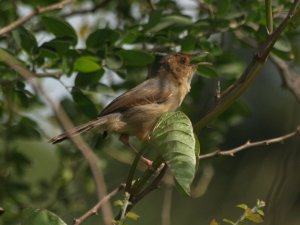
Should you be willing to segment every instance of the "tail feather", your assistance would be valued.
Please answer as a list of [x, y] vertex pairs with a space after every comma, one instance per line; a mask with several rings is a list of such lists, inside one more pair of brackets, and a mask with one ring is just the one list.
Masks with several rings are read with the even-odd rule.
[[54, 144], [64, 141], [64, 140], [69, 138], [69, 136], [74, 136], [83, 133], [92, 129], [97, 126], [103, 125], [107, 120], [105, 117], [100, 117], [95, 120], [88, 122], [79, 126], [75, 127], [48, 140], [49, 143]]

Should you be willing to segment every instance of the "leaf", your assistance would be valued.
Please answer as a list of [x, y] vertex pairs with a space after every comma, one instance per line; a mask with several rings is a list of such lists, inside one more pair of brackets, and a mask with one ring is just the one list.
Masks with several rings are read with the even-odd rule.
[[42, 21], [44, 24], [47, 30], [52, 33], [57, 37], [68, 37], [71, 39], [72, 45], [76, 45], [77, 41], [77, 37], [76, 32], [71, 25], [62, 19], [57, 17], [51, 16], [42, 16]]
[[91, 56], [82, 56], [75, 61], [74, 66], [74, 70], [85, 73], [88, 73], [98, 71], [101, 69], [101, 65], [97, 62], [99, 60], [95, 57]]
[[228, 224], [234, 225], [236, 224], [232, 221], [228, 219], [224, 218], [222, 221]]
[[249, 208], [245, 210], [245, 218], [250, 221], [257, 223], [261, 223], [263, 222], [263, 218], [261, 217], [262, 216], [256, 213], [253, 213], [251, 209]]
[[240, 204], [236, 206], [239, 208], [241, 208], [245, 210], [249, 208], [246, 204]]
[[116, 200], [114, 203], [114, 206], [123, 206], [124, 204], [124, 202], [123, 201], [119, 199], [120, 200]]
[[193, 35], [188, 35], [188, 36], [184, 38], [181, 42], [181, 49], [183, 52], [187, 52], [192, 51], [195, 49], [196, 42], [197, 40], [195, 36]]
[[37, 49], [38, 48], [38, 44], [36, 40], [34, 35], [28, 30], [26, 29], [22, 26], [21, 26], [16, 30], [19, 32], [20, 38], [20, 44], [23, 49], [29, 54], [33, 54]]
[[100, 49], [107, 44], [107, 45], [111, 45], [115, 43], [119, 38], [120, 36], [119, 32], [112, 30], [108, 28], [103, 28], [105, 29], [99, 29], [90, 34], [86, 41], [86, 44], [88, 48], [91, 48]]
[[127, 213], [126, 217], [131, 219], [133, 220], [137, 220], [141, 217], [139, 215], [131, 211]]
[[188, 25], [193, 24], [193, 22], [191, 18], [186, 16], [178, 15], [167, 15], [160, 19], [160, 22], [158, 23], [153, 27], [148, 30], [150, 32], [157, 32], [161, 30], [165, 29], [173, 25], [178, 26], [184, 26]]
[[27, 209], [24, 210], [22, 214], [22, 225], [67, 225], [63, 220], [53, 213], [47, 210], [27, 208]]
[[278, 50], [282, 52], [291, 52], [292, 48], [291, 44], [289, 40], [286, 36], [280, 36], [280, 38], [276, 41], [274, 45], [274, 49]]
[[102, 76], [103, 76], [104, 72], [104, 70], [102, 69], [94, 72], [85, 73], [79, 72], [76, 77], [75, 80], [75, 86], [80, 87], [85, 87], [93, 85], [98, 83]]
[[219, 224], [214, 218], [210, 223], [210, 225], [219, 225]]
[[72, 42], [70, 38], [66, 37], [59, 37], [61, 38], [56, 38], [42, 44], [41, 48], [45, 48], [54, 52], [60, 53], [62, 54], [66, 53], [69, 49], [69, 48], [72, 44]]
[[77, 108], [85, 115], [90, 118], [94, 118], [98, 115], [98, 111], [95, 106], [93, 102], [84, 94], [77, 88], [73, 88], [71, 92], [73, 98]]
[[174, 176], [179, 188], [185, 192], [188, 196], [190, 193], [190, 186], [193, 180], [195, 173], [196, 160], [195, 153], [195, 140], [193, 132], [193, 128], [191, 123], [188, 117], [182, 112], [178, 111], [179, 112], [172, 112], [166, 113], [162, 115], [157, 123], [151, 136], [151, 141], [160, 152], [164, 160], [169, 166], [171, 171]]
[[198, 66], [197, 70], [200, 76], [202, 76], [206, 78], [218, 78], [219, 76], [218, 74], [212, 67], [200, 65], [201, 66]]
[[135, 66], [144, 66], [153, 62], [154, 58], [152, 55], [146, 52], [139, 50], [120, 50], [118, 53], [118, 54], [123, 60], [126, 65]]
[[123, 63], [122, 59], [120, 57], [116, 56], [110, 56], [105, 59], [105, 64], [106, 62], [107, 67], [113, 70], [116, 70], [122, 67]]

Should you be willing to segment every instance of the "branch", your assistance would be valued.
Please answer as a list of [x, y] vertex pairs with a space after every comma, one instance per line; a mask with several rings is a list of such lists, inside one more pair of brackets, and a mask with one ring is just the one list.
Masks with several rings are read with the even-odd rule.
[[244, 151], [247, 149], [260, 146], [267, 146], [272, 144], [281, 143], [297, 135], [297, 134], [300, 135], [300, 124], [294, 131], [285, 135], [274, 138], [264, 140], [260, 141], [252, 142], [248, 141], [244, 144], [235, 148], [228, 150], [225, 151], [217, 150], [207, 154], [201, 155], [200, 154], [199, 159], [204, 159], [211, 158], [217, 156], [234, 156], [234, 154], [239, 152]]
[[271, 57], [271, 60], [278, 69], [280, 71], [281, 77], [283, 81], [283, 85], [289, 89], [296, 98], [300, 104], [300, 76], [293, 70], [289, 64], [284, 61], [279, 59], [275, 57]]
[[[157, 163], [158, 167], [157, 167], [153, 170], [152, 168], [152, 174], [157, 171], [159, 171], [159, 173], [153, 181], [142, 191], [139, 193], [135, 191], [138, 191], [134, 187], [131, 189], [129, 194], [130, 196], [129, 201], [131, 203], [126, 206], [127, 207], [123, 206], [120, 213], [116, 216], [115, 220], [118, 221], [122, 221], [126, 218], [126, 214], [141, 200], [147, 195], [153, 191], [154, 190], [158, 188], [159, 183], [162, 179], [164, 176], [166, 172], [168, 167], [165, 163], [162, 169], [157, 168], [162, 164], [159, 164]], [[145, 175], [147, 176], [147, 171], [149, 171], [149, 169], [144, 173], [144, 177], [140, 178], [142, 179], [146, 176]], [[154, 163], [158, 162], [158, 160], [155, 160]], [[141, 183], [141, 181], [137, 181], [140, 183]], [[144, 184], [143, 180], [142, 183]]]
[[[0, 61], [2, 61], [9, 66], [18, 73], [26, 80], [32, 85], [36, 92], [40, 94], [40, 96], [44, 97], [48, 103], [51, 107], [60, 123], [61, 123], [65, 130], [69, 130], [74, 127], [71, 121], [67, 115], [65, 111], [58, 107], [47, 94], [41, 86], [40, 84], [34, 76], [28, 69], [12, 56], [4, 50], [0, 48]], [[101, 199], [106, 195], [106, 188], [102, 172], [98, 166], [97, 156], [95, 154], [92, 150], [83, 139], [80, 135], [74, 137], [74, 136], [69, 135], [69, 137], [73, 143], [74, 143], [84, 156], [88, 163], [92, 173], [95, 181], [98, 198]], [[103, 213], [105, 224], [111, 224], [112, 218], [112, 214], [110, 205], [107, 201], [103, 206]]]
[[293, 18], [295, 14], [297, 6], [298, 6], [299, 0], [294, 0], [294, 1], [289, 12], [285, 18], [278, 27], [272, 34], [268, 36], [264, 44], [259, 48], [249, 64], [239, 79], [232, 85], [228, 89], [224, 91], [220, 99], [208, 113], [199, 121], [194, 125], [195, 132], [198, 132], [212, 120], [228, 108], [238, 98], [245, 92], [255, 79], [261, 70], [264, 65], [267, 58], [275, 43], [283, 31]]
[[116, 194], [124, 189], [124, 185], [122, 183], [120, 186], [116, 188], [112, 191], [109, 193], [104, 197], [94, 206], [84, 214], [80, 217], [76, 219], [74, 219], [74, 221], [73, 225], [78, 225], [80, 224], [86, 219], [92, 215], [96, 215], [101, 207], [102, 207], [104, 203], [111, 199]]
[[41, 78], [52, 78], [57, 79], [61, 78], [61, 77], [63, 74], [63, 72], [55, 72], [53, 73], [47, 72], [43, 73], [36, 73], [35, 76]]
[[32, 12], [26, 16], [20, 18], [14, 22], [0, 29], [0, 36], [2, 36], [7, 33], [11, 31], [17, 27], [23, 24], [35, 16], [40, 14], [48, 12], [62, 9], [64, 6], [73, 2], [73, 0], [64, 0], [57, 3], [50, 5], [42, 7], [38, 7]]

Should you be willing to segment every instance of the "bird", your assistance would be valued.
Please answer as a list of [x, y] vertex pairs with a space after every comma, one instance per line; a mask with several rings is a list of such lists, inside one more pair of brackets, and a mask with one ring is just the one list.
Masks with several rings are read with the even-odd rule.
[[50, 139], [48, 142], [54, 144], [61, 142], [69, 137], [83, 133], [97, 127], [106, 134], [115, 133], [119, 134], [119, 140], [134, 150], [134, 148], [129, 141], [129, 136], [135, 136], [142, 141], [149, 140], [152, 131], [157, 121], [163, 113], [174, 111], [181, 105], [185, 97], [191, 88], [191, 80], [198, 66], [192, 62], [196, 55], [185, 53], [172, 53], [166, 55], [160, 60], [156, 74], [152, 75], [147, 79], [135, 87], [116, 98], [101, 111], [99, 115], [95, 119], [73, 128], [65, 132]]

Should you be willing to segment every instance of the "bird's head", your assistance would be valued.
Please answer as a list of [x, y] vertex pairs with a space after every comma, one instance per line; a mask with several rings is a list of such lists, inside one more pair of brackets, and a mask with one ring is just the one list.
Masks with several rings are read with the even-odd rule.
[[196, 55], [195, 54], [177, 53], [173, 53], [175, 54], [170, 54], [165, 56], [161, 61], [160, 65], [164, 71], [165, 71], [176, 79], [179, 83], [186, 82], [190, 82], [192, 77], [196, 70], [198, 65], [196, 64], [192, 64], [191, 62]]

